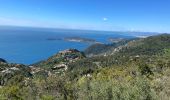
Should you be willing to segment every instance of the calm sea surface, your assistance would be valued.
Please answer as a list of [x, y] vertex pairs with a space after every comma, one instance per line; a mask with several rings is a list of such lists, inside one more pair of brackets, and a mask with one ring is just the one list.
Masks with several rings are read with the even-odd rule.
[[0, 58], [2, 58], [6, 60], [11, 63], [15, 63], [30, 64], [43, 60], [44, 60], [53, 55], [57, 53], [58, 51], [70, 48], [75, 48], [82, 51], [90, 45], [92, 44], [84, 43], [72, 42], [61, 40], [54, 40], [52, 41], [46, 39], [50, 38], [55, 38], [74, 37], [78, 37], [94, 39], [99, 42], [106, 43], [108, 43], [107, 39], [111, 37], [116, 38], [129, 38], [132, 36], [128, 36], [120, 35], [120, 33], [114, 32], [107, 32], [89, 31], [71, 30], [53, 29], [49, 29], [21, 28], [0, 28]]

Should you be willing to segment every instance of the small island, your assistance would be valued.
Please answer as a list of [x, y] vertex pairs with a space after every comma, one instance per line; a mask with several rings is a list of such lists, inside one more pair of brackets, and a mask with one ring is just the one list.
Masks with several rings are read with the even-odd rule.
[[48, 38], [45, 40], [52, 41], [60, 40], [72, 42], [77, 42], [90, 43], [98, 43], [96, 40], [87, 38], [77, 37], [69, 37], [59, 38], [51, 37], [53, 38]]
[[48, 38], [46, 40], [52, 41], [59, 40], [63, 40], [60, 38]]

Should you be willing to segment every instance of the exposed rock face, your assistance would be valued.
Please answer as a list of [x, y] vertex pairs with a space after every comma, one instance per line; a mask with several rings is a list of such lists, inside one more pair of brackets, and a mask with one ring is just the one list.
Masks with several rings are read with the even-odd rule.
[[43, 69], [39, 67], [30, 67], [32, 75], [33, 74], [38, 73], [38, 72], [43, 71]]
[[67, 70], [68, 66], [65, 64], [57, 64], [59, 65], [55, 65], [52, 69], [53, 70], [57, 70], [62, 69]]

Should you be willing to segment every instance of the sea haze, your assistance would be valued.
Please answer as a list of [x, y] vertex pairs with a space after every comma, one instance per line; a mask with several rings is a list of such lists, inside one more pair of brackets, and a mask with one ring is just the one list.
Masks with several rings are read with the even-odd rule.
[[[62, 38], [69, 37], [79, 37], [84, 38], [95, 39], [97, 42], [108, 43], [107, 39], [111, 37], [114, 38], [132, 38], [132, 36], [128, 36], [123, 34], [119, 32], [96, 31], [74, 30], [56, 29], [31, 28], [11, 27], [0, 27], [0, 58], [6, 59], [8, 62], [13, 63], [31, 64], [39, 61], [44, 60], [61, 50], [67, 49], [70, 48], [75, 48], [82, 51], [90, 45], [92, 45], [90, 43], [74, 42], [66, 41], [62, 40]], [[56, 40], [47, 40], [50, 38], [56, 38]]]

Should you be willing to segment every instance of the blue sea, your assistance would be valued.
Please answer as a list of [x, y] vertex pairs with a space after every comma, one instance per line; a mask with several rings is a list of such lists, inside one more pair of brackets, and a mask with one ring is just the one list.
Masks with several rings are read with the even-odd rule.
[[49, 38], [55, 38], [74, 37], [78, 37], [94, 39], [99, 42], [105, 43], [109, 43], [107, 39], [111, 37], [114, 38], [130, 38], [133, 36], [129, 36], [118, 32], [98, 31], [75, 30], [59, 29], [50, 29], [36, 28], [32, 28], [12, 27], [0, 27], [0, 58], [2, 58], [6, 60], [10, 63], [11, 63], [32, 64], [42, 60], [44, 60], [60, 51], [60, 50], [64, 50], [70, 48], [74, 48], [79, 50], [82, 51], [86, 48], [92, 44], [87, 43], [73, 42], [72, 42], [61, 40], [46, 40]]

